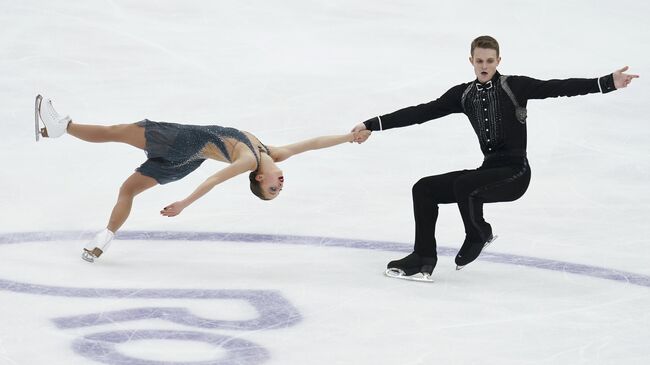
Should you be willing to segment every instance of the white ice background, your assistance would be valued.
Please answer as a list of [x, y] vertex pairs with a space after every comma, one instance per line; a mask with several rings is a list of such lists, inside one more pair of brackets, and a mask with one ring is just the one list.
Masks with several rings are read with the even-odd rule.
[[[501, 73], [526, 75], [542, 79], [603, 76], [625, 65], [642, 76], [627, 89], [608, 94], [529, 102], [528, 149], [533, 178], [528, 192], [517, 202], [486, 205], [485, 216], [500, 237], [487, 251], [565, 263], [650, 277], [650, 193], [650, 122], [648, 115], [650, 64], [650, 4], [637, 1], [388, 1], [380, 0], [196, 1], [20, 1], [0, 0], [0, 236], [0, 283], [10, 283], [0, 289], [0, 365], [119, 363], [110, 357], [93, 361], [73, 348], [79, 338], [101, 332], [149, 330], [191, 331], [251, 341], [266, 351], [267, 356], [229, 361], [227, 350], [199, 342], [169, 338], [127, 341], [117, 351], [136, 360], [132, 363], [403, 364], [650, 364], [650, 286], [630, 281], [594, 277], [589, 269], [583, 274], [480, 260], [457, 272], [451, 256], [441, 256], [431, 285], [388, 279], [381, 275], [386, 263], [407, 253], [413, 240], [411, 186], [421, 177], [480, 165], [482, 157], [468, 120], [460, 114], [410, 127], [375, 133], [364, 145], [347, 144], [298, 156], [281, 164], [286, 180], [282, 196], [271, 202], [260, 201], [248, 191], [246, 175], [224, 183], [173, 219], [159, 216], [159, 209], [188, 195], [202, 180], [225, 165], [211, 160], [182, 181], [152, 189], [138, 197], [123, 232], [215, 232], [323, 237], [303, 246], [289, 239], [248, 242], [172, 240], [116, 240], [108, 253], [92, 266], [78, 258], [85, 239], [105, 226], [120, 185], [145, 158], [143, 152], [126, 145], [85, 143], [70, 137], [34, 142], [33, 103], [37, 92], [51, 98], [59, 111], [82, 123], [109, 124], [151, 120], [231, 126], [254, 133], [267, 144], [279, 145], [320, 135], [343, 133], [367, 118], [438, 98], [449, 87], [475, 78], [468, 60], [470, 40], [479, 35], [491, 34], [501, 42]], [[152, 290], [257, 290], [278, 293], [300, 313], [300, 320], [286, 327], [258, 330], [198, 329], [152, 317], [71, 329], [57, 327], [56, 318], [148, 307], [180, 307], [205, 318], [238, 320], [255, 318], [257, 311], [243, 300], [55, 296], [36, 292], [35, 287]], [[457, 250], [464, 236], [456, 205], [442, 206], [437, 230], [439, 246]], [[364, 242], [394, 242], [402, 250], [371, 250], [361, 247]], [[359, 241], [359, 248], [327, 246], [328, 237]], [[21, 293], [18, 283], [32, 286]]]

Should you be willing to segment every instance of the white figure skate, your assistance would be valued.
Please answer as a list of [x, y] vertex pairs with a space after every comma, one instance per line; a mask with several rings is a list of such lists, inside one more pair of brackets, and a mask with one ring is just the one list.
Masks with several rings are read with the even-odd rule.
[[[36, 141], [38, 141], [40, 136], [52, 138], [56, 138], [66, 133], [67, 126], [71, 122], [71, 118], [69, 116], [61, 117], [53, 107], [51, 99], [44, 99], [40, 94], [36, 96], [35, 105], [35, 133]], [[43, 124], [42, 129], [40, 126], [39, 119]]]
[[104, 230], [98, 233], [84, 248], [81, 256], [83, 260], [92, 263], [104, 253], [109, 247], [111, 242], [114, 237], [114, 233], [108, 229], [104, 229]]

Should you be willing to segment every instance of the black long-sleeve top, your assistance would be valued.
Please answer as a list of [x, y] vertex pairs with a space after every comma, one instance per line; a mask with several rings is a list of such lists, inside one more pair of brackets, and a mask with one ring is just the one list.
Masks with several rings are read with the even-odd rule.
[[[454, 113], [463, 113], [468, 117], [480, 143], [481, 149], [484, 155], [499, 154], [525, 156], [526, 146], [526, 124], [517, 120], [515, 113], [515, 106], [501, 85], [501, 75], [497, 72], [489, 82], [482, 84], [476, 80], [452, 87], [438, 99], [427, 103], [409, 107], [387, 114], [369, 119], [364, 123], [369, 130], [383, 130], [422, 123]], [[600, 78], [586, 79], [573, 78], [569, 79], [544, 81], [524, 76], [508, 76], [506, 82], [512, 91], [520, 107], [525, 108], [529, 99], [543, 99], [551, 97], [584, 95], [599, 92], [606, 93], [615, 90], [612, 74]]]

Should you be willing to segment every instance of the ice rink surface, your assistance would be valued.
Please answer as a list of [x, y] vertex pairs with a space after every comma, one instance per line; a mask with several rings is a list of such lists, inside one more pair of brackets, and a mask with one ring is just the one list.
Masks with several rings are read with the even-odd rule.
[[[650, 43], [650, 5], [636, 1], [457, 1], [453, 2], [395, 1], [0, 1], [0, 107], [2, 158], [0, 185], [0, 364], [566, 364], [650, 364], [650, 245], [648, 180], [650, 173], [650, 125], [647, 114]], [[485, 206], [485, 216], [500, 237], [475, 263], [457, 272], [452, 260], [464, 237], [456, 205], [443, 205], [438, 225], [439, 259], [432, 285], [384, 278], [385, 263], [411, 251], [413, 235], [411, 186], [421, 177], [480, 165], [482, 156], [467, 118], [456, 114], [420, 125], [376, 133], [363, 145], [347, 144], [298, 156], [280, 164], [286, 179], [282, 196], [271, 202], [260, 201], [249, 192], [246, 175], [224, 183], [173, 219], [159, 216], [159, 209], [188, 195], [199, 183], [225, 165], [211, 160], [184, 180], [152, 189], [137, 197], [131, 216], [107, 253], [94, 265], [80, 260], [80, 247], [105, 225], [122, 181], [146, 158], [142, 151], [120, 144], [90, 144], [68, 137], [34, 142], [33, 101], [37, 92], [53, 99], [57, 109], [81, 123], [111, 124], [150, 120], [231, 126], [252, 132], [268, 145], [280, 145], [320, 135], [344, 133], [366, 118], [435, 99], [452, 86], [475, 78], [468, 58], [470, 40], [485, 33], [501, 41], [501, 73], [543, 78], [600, 77], [626, 65], [642, 76], [627, 89], [608, 94], [529, 102], [528, 150], [533, 182], [519, 201]]]

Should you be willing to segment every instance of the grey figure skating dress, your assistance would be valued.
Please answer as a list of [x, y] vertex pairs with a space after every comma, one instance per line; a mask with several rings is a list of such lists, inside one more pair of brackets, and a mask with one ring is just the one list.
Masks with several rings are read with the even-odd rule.
[[146, 142], [145, 151], [148, 158], [136, 171], [153, 178], [160, 184], [164, 184], [182, 179], [197, 168], [208, 158], [207, 150], [216, 148], [227, 161], [232, 162], [228, 146], [232, 146], [233, 141], [243, 143], [252, 151], [256, 158], [259, 167], [260, 151], [269, 154], [269, 149], [258, 140], [255, 147], [252, 140], [243, 132], [234, 128], [212, 125], [206, 126], [190, 125], [151, 121], [146, 119], [135, 124], [145, 128], [145, 136]]

